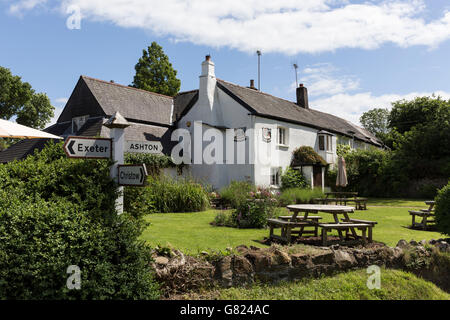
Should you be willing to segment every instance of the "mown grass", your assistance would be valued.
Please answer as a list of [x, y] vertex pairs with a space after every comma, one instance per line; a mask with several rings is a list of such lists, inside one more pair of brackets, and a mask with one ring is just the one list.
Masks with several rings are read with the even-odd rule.
[[190, 295], [185, 297], [189, 299], [209, 299], [232, 300], [450, 300], [450, 294], [443, 291], [433, 284], [415, 276], [413, 274], [397, 270], [381, 269], [381, 288], [370, 290], [367, 286], [368, 275], [365, 270], [360, 270], [343, 273], [334, 276], [317, 279], [307, 279], [297, 282], [282, 283], [278, 285], [255, 285], [249, 288], [238, 288], [221, 289], [214, 291], [208, 292], [198, 295]]
[[[259, 242], [269, 235], [269, 231], [265, 229], [239, 229], [223, 227], [217, 227], [210, 225], [218, 211], [209, 210], [204, 212], [189, 213], [151, 214], [144, 218], [152, 224], [143, 232], [142, 238], [154, 246], [159, 244], [164, 246], [170, 245], [187, 253], [195, 254], [201, 251], [222, 251], [229, 247], [235, 247], [242, 244], [263, 247], [265, 246]], [[378, 199], [369, 201], [368, 211], [355, 211], [350, 217], [361, 219], [377, 221], [378, 225], [374, 228], [373, 235], [375, 241], [383, 242], [390, 246], [395, 246], [400, 239], [419, 241], [425, 239], [427, 240], [441, 238], [441, 234], [437, 232], [415, 230], [407, 228], [411, 223], [411, 217], [408, 212], [408, 208], [427, 207], [423, 201], [400, 200], [394, 199]], [[320, 213], [324, 222], [333, 220], [332, 214]], [[375, 203], [381, 206], [370, 206]], [[392, 205], [386, 207], [383, 205]]]

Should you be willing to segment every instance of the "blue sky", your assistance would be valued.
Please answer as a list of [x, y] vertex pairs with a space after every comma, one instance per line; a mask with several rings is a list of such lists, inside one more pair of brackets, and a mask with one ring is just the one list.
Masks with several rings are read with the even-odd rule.
[[[309, 89], [311, 107], [357, 122], [363, 112], [375, 107], [389, 107], [391, 101], [434, 93], [450, 99], [450, 3], [446, 0], [423, 1], [419, 0], [356, 1], [342, 0], [284, 0], [264, 2], [253, 0], [206, 1], [202, 0], [168, 0], [164, 1], [142, 0], [62, 0], [0, 0], [0, 64], [30, 83], [36, 91], [47, 93], [59, 114], [81, 74], [127, 85], [132, 82], [135, 65], [144, 48], [154, 40], [163, 46], [182, 82], [181, 91], [197, 89], [200, 64], [206, 54], [210, 54], [216, 65], [216, 77], [247, 87], [250, 79], [257, 79], [257, 49], [262, 50], [261, 90], [289, 100], [295, 100], [295, 76], [292, 64], [297, 63], [299, 80]], [[69, 29], [66, 24], [69, 18], [77, 17], [79, 12], [81, 20], [80, 29]]]

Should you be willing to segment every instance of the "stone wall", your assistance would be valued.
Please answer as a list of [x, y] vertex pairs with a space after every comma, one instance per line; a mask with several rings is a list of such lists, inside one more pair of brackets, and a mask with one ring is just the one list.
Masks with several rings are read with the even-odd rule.
[[[442, 239], [429, 242], [423, 241], [418, 243], [414, 241], [408, 242], [401, 239], [395, 249], [381, 244], [374, 244], [364, 247], [344, 247], [337, 245], [330, 247], [318, 247], [301, 245], [289, 246], [274, 245], [270, 248], [262, 249], [254, 247], [239, 246], [228, 255], [212, 257], [205, 253], [203, 257], [197, 258], [186, 256], [179, 251], [173, 251], [170, 257], [155, 256], [154, 268], [156, 272], [157, 280], [163, 284], [166, 295], [186, 292], [200, 288], [216, 286], [227, 287], [250, 285], [256, 281], [268, 283], [276, 283], [282, 281], [291, 281], [328, 275], [349, 270], [364, 268], [373, 265], [390, 268], [401, 268], [423, 276], [428, 275], [428, 279], [434, 282], [433, 278], [444, 279], [444, 288], [450, 275], [450, 257], [447, 267], [441, 267], [431, 266], [433, 253], [437, 251], [450, 253], [449, 239]], [[430, 261], [422, 265], [416, 261]]]

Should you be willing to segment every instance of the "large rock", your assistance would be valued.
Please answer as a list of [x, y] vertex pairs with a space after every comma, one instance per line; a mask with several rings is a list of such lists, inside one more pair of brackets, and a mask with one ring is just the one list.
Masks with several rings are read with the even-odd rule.
[[401, 248], [403, 249], [408, 248], [410, 247], [408, 242], [407, 241], [402, 239], [403, 240], [399, 240], [396, 246], [397, 247]]
[[351, 254], [347, 252], [342, 250], [339, 250], [334, 252], [334, 260], [339, 267], [343, 269], [348, 269], [357, 264], [355, 257]]
[[262, 272], [270, 268], [271, 264], [271, 256], [261, 250], [259, 251], [251, 251], [246, 254], [245, 257], [247, 259], [252, 263], [255, 272]]
[[243, 256], [235, 256], [232, 260], [232, 269], [233, 273], [232, 278], [233, 285], [239, 285], [251, 283], [253, 282], [254, 274], [254, 272], [252, 264]]
[[332, 251], [331, 250], [327, 251], [324, 250], [324, 251], [314, 255], [314, 256], [311, 257], [313, 265], [314, 264], [332, 264], [334, 261], [334, 255]]
[[216, 268], [216, 277], [219, 281], [220, 284], [224, 287], [231, 287], [233, 283], [232, 259], [232, 256], [226, 256], [223, 258], [217, 263]]

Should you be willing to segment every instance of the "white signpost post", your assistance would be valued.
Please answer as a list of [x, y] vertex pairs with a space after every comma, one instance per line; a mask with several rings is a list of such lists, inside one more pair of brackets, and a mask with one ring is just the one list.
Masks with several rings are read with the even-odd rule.
[[120, 186], [145, 186], [145, 179], [147, 175], [146, 167], [143, 163], [139, 165], [118, 165], [118, 182]]
[[162, 154], [162, 150], [163, 148], [161, 142], [157, 141], [132, 141], [128, 140], [127, 142], [126, 140], [125, 152], [136, 153], [158, 154]]

